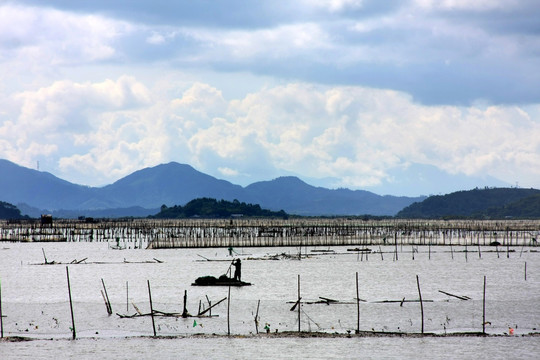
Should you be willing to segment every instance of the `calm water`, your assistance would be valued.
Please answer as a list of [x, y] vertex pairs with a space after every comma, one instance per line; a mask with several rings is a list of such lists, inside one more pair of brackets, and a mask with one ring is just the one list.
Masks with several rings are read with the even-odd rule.
[[[249, 336], [245, 338], [210, 337], [204, 338], [150, 339], [153, 329], [150, 317], [120, 318], [116, 313], [134, 315], [136, 306], [143, 314], [150, 311], [147, 281], [150, 282], [154, 310], [182, 313], [184, 290], [188, 291], [188, 312], [197, 314], [199, 306], [207, 306], [208, 299], [214, 304], [228, 295], [226, 287], [190, 287], [195, 278], [205, 275], [218, 276], [227, 272], [231, 259], [224, 249], [112, 250], [104, 243], [0, 243], [0, 273], [5, 336], [26, 336], [42, 340], [16, 343], [0, 342], [0, 358], [66, 358], [98, 356], [105, 358], [150, 358], [158, 355], [162, 358], [196, 357], [213, 358], [355, 358], [359, 357], [438, 358], [487, 358], [500, 357], [533, 358], [540, 349], [538, 337], [520, 336], [540, 330], [540, 270], [539, 253], [515, 247], [515, 252], [497, 254], [492, 248], [482, 248], [481, 259], [471, 247], [466, 255], [461, 248], [432, 247], [430, 256], [426, 246], [413, 255], [409, 246], [401, 248], [396, 262], [391, 248], [383, 248], [383, 260], [380, 254], [370, 254], [368, 258], [342, 248], [302, 248], [302, 253], [310, 255], [308, 259], [249, 260], [269, 254], [298, 254], [299, 248], [244, 248], [235, 250], [243, 254], [243, 280], [251, 282], [254, 286], [231, 289], [230, 330], [232, 334]], [[294, 331], [298, 330], [298, 313], [289, 311], [297, 297], [299, 274], [302, 300], [308, 302], [301, 306], [300, 330], [339, 333], [354, 332], [357, 326], [356, 290], [355, 273], [359, 276], [360, 310], [360, 330], [417, 333], [421, 328], [420, 303], [406, 301], [418, 299], [417, 274], [424, 302], [424, 324], [426, 332], [444, 332], [482, 331], [483, 276], [487, 278], [486, 299], [486, 331], [490, 334], [507, 334], [512, 327], [515, 336], [480, 338], [447, 337], [443, 338], [281, 338], [249, 337], [256, 329], [254, 319], [259, 299], [259, 331], [267, 324], [272, 332]], [[212, 309], [212, 317], [197, 318], [155, 317], [157, 335], [227, 334], [227, 300]], [[69, 269], [75, 322], [78, 340], [71, 342], [71, 322], [66, 274], [66, 265]], [[103, 301], [101, 278], [105, 283], [114, 314], [108, 315]], [[340, 303], [330, 305], [315, 303], [321, 297], [335, 299]], [[438, 290], [472, 298], [465, 301], [443, 294]], [[48, 261], [62, 264], [44, 265], [44, 251]], [[321, 254], [311, 250], [332, 250], [336, 252]], [[85, 259], [81, 264], [69, 264]]]

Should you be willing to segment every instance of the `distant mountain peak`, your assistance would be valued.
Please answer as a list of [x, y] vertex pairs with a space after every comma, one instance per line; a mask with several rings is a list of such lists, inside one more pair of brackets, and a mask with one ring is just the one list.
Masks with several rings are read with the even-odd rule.
[[67, 210], [85, 215], [85, 211], [105, 209], [126, 209], [138, 207], [153, 209], [165, 206], [183, 205], [196, 198], [211, 198], [230, 201], [237, 200], [259, 205], [264, 208], [276, 211], [283, 210], [290, 214], [307, 215], [393, 215], [406, 206], [424, 198], [398, 198], [393, 196], [383, 197], [364, 190], [334, 190], [312, 186], [295, 176], [284, 176], [268, 181], [262, 181], [243, 187], [198, 171], [190, 165], [172, 162], [138, 170], [106, 186], [94, 188], [73, 184], [49, 174], [24, 168], [5, 160], [0, 162], [0, 200], [16, 204], [27, 203], [29, 208], [56, 210]]

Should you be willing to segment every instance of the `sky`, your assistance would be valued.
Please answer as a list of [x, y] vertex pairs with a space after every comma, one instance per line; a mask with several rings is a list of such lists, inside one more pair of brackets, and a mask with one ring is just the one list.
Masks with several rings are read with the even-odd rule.
[[540, 189], [540, 2], [536, 0], [296, 0], [150, 1], [0, 0], [0, 157], [87, 186], [103, 186], [143, 168], [173, 161], [190, 165], [201, 172], [241, 185], [293, 174], [316, 186], [370, 190], [405, 195], [435, 193], [462, 186], [458, 179], [479, 179], [488, 185], [501, 183]]

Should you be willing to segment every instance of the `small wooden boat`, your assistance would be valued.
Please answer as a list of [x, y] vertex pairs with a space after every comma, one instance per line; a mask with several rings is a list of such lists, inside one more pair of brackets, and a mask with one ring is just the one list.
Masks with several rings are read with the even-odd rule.
[[193, 286], [234, 286], [238, 287], [245, 286], [249, 286], [253, 284], [245, 282], [231, 278], [225, 275], [223, 275], [218, 278], [211, 276], [205, 276], [197, 278], [194, 283], [190, 284]]

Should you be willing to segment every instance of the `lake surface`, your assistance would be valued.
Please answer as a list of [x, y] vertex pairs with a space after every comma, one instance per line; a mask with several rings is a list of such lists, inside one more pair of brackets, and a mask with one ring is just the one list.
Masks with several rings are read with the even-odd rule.
[[[254, 285], [248, 287], [231, 288], [228, 326], [227, 299], [212, 309], [212, 317], [155, 317], [156, 335], [175, 337], [154, 339], [151, 316], [124, 318], [117, 316], [150, 312], [148, 282], [150, 286], [154, 310], [166, 313], [182, 313], [184, 293], [187, 289], [187, 309], [191, 315], [228, 296], [227, 287], [196, 287], [189, 285], [199, 276], [209, 275], [218, 276], [228, 271], [232, 259], [225, 248], [138, 250], [112, 250], [107, 243], [17, 243], [1, 242], [0, 247], [0, 272], [4, 336], [22, 336], [40, 340], [0, 343], [0, 358], [88, 358], [98, 356], [105, 358], [177, 358], [191, 357], [214, 358], [356, 358], [361, 357], [396, 358], [535, 358], [540, 348], [539, 336], [529, 336], [540, 329], [540, 261], [535, 248], [513, 248], [496, 251], [491, 247], [474, 248], [432, 246], [399, 248], [397, 261], [393, 247], [381, 247], [382, 253], [360, 254], [344, 247], [306, 248], [235, 248], [243, 262], [242, 279]], [[355, 337], [357, 327], [356, 272], [359, 280], [360, 314], [360, 331], [392, 333], [420, 333], [422, 322], [417, 280], [418, 276], [423, 302], [425, 332], [440, 334], [482, 331], [484, 275], [486, 279], [486, 332], [492, 337]], [[265, 325], [273, 333], [298, 331], [298, 308], [290, 312], [298, 296], [298, 275], [302, 300], [300, 311], [300, 331], [345, 334], [352, 333], [352, 337], [319, 338], [279, 337], [265, 334]], [[77, 340], [72, 342], [71, 321], [66, 266], [68, 266]], [[114, 315], [108, 315], [102, 294], [104, 281]], [[336, 300], [329, 305], [321, 302], [321, 297]], [[259, 260], [279, 253], [278, 260]], [[57, 263], [44, 266], [44, 253], [48, 261]], [[258, 328], [254, 322], [258, 304]], [[440, 291], [470, 299], [463, 300]], [[228, 329], [235, 336], [227, 337]]]

